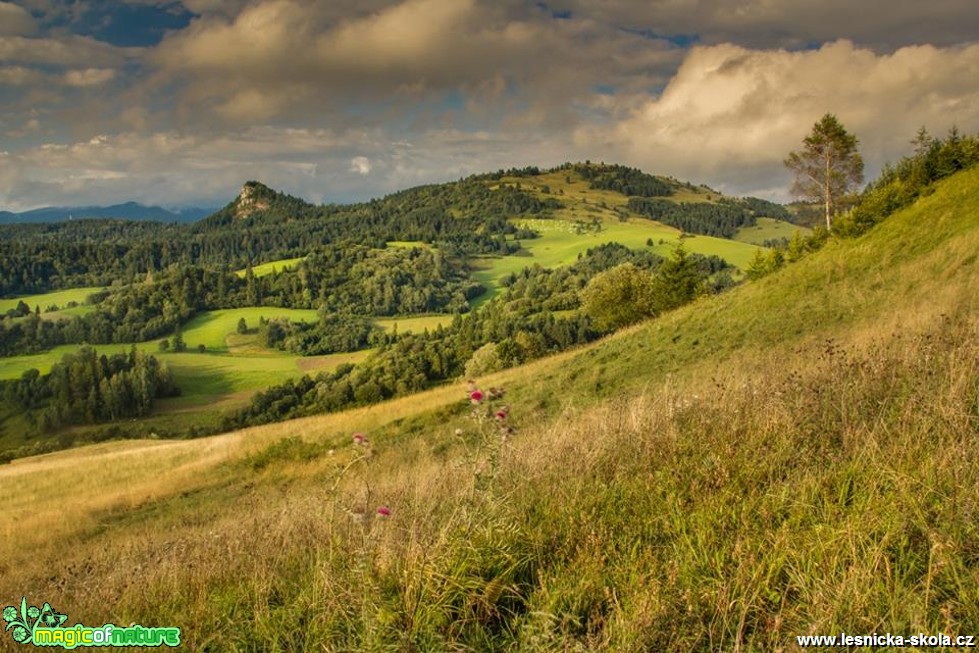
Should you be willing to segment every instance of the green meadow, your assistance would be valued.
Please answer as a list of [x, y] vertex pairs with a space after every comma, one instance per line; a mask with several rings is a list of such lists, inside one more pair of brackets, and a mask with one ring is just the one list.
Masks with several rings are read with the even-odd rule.
[[247, 307], [249, 308], [228, 309], [202, 312], [190, 320], [183, 328], [183, 337], [189, 349], [204, 344], [207, 349], [219, 352], [228, 352], [228, 336], [236, 333], [239, 320], [244, 318], [249, 329], [257, 328], [261, 318], [287, 318], [291, 321], [300, 322], [314, 322], [318, 320], [317, 310], [267, 307]]
[[426, 330], [433, 331], [440, 326], [447, 327], [452, 321], [452, 315], [437, 315], [410, 317], [388, 318], [382, 318], [374, 320], [375, 324], [386, 331], [389, 331], [396, 327], [399, 333], [407, 333], [411, 332], [418, 333]]
[[737, 241], [761, 246], [768, 240], [791, 239], [797, 232], [804, 236], [811, 234], [811, 229], [775, 219], [759, 217], [756, 225], [739, 229], [735, 237]]
[[101, 287], [83, 287], [11, 298], [0, 298], [0, 316], [8, 311], [14, 309], [20, 301], [25, 302], [33, 311], [38, 305], [43, 315], [49, 308], [54, 307], [61, 313], [65, 315], [70, 314], [65, 310], [68, 303], [74, 302], [80, 306], [68, 310], [77, 312], [71, 314], [81, 314], [78, 309], [92, 310], [89, 306], [82, 307], [88, 296], [105, 289]]
[[[255, 277], [263, 277], [278, 272], [284, 271], [296, 266], [300, 262], [306, 258], [304, 257], [281, 259], [253, 266], [253, 273]], [[236, 270], [236, 275], [243, 279], [246, 275], [247, 269]]]
[[[335, 367], [342, 363], [356, 363], [367, 357], [372, 350], [322, 356], [303, 357], [258, 346], [255, 334], [237, 334], [238, 319], [244, 318], [250, 329], [257, 327], [260, 318], [284, 317], [296, 321], [316, 321], [317, 311], [266, 307], [254, 307], [204, 312], [194, 317], [184, 328], [183, 335], [187, 348], [185, 352], [160, 351], [159, 340], [137, 343], [137, 348], [155, 356], [170, 367], [183, 395], [179, 398], [160, 401], [161, 410], [207, 405], [214, 403], [239, 405], [246, 402], [253, 392], [301, 375]], [[46, 373], [67, 354], [76, 352], [80, 345], [63, 345], [42, 353], [0, 359], [0, 380], [17, 378], [30, 368]], [[94, 346], [98, 352], [106, 355], [129, 352], [131, 344], [107, 344]], [[202, 353], [197, 348], [202, 344], [206, 347]]]

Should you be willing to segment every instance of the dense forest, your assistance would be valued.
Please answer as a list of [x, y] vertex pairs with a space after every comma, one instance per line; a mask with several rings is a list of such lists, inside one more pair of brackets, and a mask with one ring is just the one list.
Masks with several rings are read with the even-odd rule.
[[129, 354], [100, 355], [92, 347], [83, 347], [77, 353], [64, 356], [61, 362], [55, 364], [49, 374], [42, 375], [36, 370], [28, 370], [20, 379], [0, 382], [0, 392], [5, 401], [24, 413], [32, 426], [46, 431], [64, 425], [89, 424], [147, 415], [153, 407], [154, 399], [179, 395], [168, 367], [133, 347]]
[[89, 220], [55, 224], [0, 226], [0, 296], [35, 293], [64, 288], [135, 281], [148, 272], [164, 270], [173, 265], [240, 269], [266, 261], [302, 256], [330, 245], [358, 244], [376, 248], [395, 240], [419, 241], [435, 245], [449, 257], [477, 254], [508, 254], [520, 246], [505, 237], [517, 235], [518, 229], [507, 219], [516, 215], [540, 215], [561, 206], [555, 198], [542, 201], [528, 193], [509, 187], [490, 190], [485, 183], [471, 179], [454, 183], [418, 187], [363, 204], [316, 206], [253, 182], [247, 183], [240, 197], [210, 217], [189, 226], [103, 220]]

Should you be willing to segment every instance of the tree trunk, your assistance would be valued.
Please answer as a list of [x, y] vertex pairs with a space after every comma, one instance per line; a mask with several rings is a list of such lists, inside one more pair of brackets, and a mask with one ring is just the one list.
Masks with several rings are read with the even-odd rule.
[[830, 212], [831, 208], [831, 194], [830, 157], [828, 153], [825, 157], [825, 177], [824, 182], [825, 216], [827, 232], [831, 232], [831, 216]]

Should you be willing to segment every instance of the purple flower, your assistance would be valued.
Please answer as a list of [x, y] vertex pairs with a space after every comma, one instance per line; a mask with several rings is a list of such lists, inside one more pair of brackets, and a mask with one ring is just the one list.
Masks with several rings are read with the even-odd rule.
[[359, 445], [363, 445], [367, 442], [367, 438], [363, 434], [358, 432], [353, 435], [353, 440], [354, 444]]
[[475, 389], [470, 394], [470, 401], [474, 404], [479, 404], [483, 401], [484, 395], [482, 391]]
[[377, 508], [377, 516], [381, 518], [387, 518], [391, 516], [391, 511], [389, 507], [383, 505]]

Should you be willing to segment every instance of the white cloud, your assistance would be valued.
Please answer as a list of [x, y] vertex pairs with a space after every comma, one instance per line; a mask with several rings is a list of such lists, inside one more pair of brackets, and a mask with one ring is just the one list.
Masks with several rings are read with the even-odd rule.
[[65, 73], [63, 82], [70, 86], [80, 87], [95, 86], [100, 85], [112, 80], [116, 76], [116, 71], [112, 69], [100, 68], [89, 68], [81, 70], [72, 70]]
[[372, 169], [371, 161], [366, 156], [358, 156], [351, 159], [350, 166], [350, 171], [355, 172], [363, 176], [369, 175]]
[[857, 135], [873, 166], [908, 152], [908, 141], [922, 123], [940, 134], [954, 123], [966, 131], [979, 130], [979, 45], [941, 49], [931, 46], [911, 46], [883, 56], [843, 40], [813, 51], [753, 50], [728, 44], [693, 49], [660, 97], [647, 100], [611, 126], [581, 126], [576, 135], [580, 147], [600, 149], [608, 159], [623, 159], [648, 169], [742, 188], [771, 186], [772, 179], [786, 176], [780, 163], [789, 151], [796, 148], [815, 122], [826, 112], [835, 113], [849, 130]]

